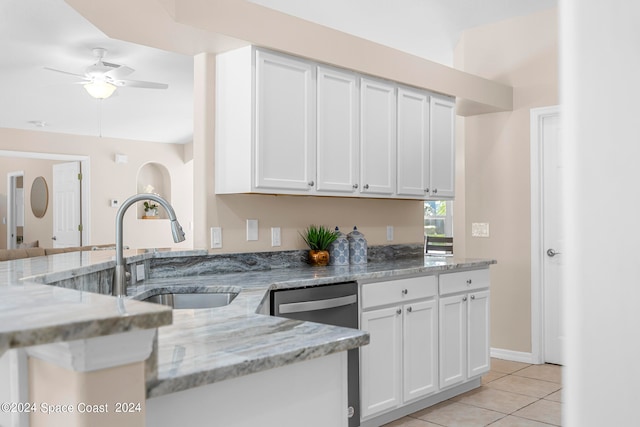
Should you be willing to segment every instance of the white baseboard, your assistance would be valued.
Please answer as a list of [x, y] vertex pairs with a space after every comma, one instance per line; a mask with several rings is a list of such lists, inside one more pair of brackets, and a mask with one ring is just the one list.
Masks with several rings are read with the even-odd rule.
[[490, 353], [491, 357], [512, 361], [534, 364], [538, 363], [535, 359], [532, 353], [514, 351], [510, 350], [503, 349], [491, 348]]

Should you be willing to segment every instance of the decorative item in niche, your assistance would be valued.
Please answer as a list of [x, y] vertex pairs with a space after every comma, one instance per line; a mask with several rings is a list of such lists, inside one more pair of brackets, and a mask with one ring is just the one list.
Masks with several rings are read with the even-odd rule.
[[38, 176], [33, 182], [31, 187], [30, 198], [31, 209], [33, 214], [36, 218], [42, 218], [45, 216], [47, 209], [49, 196], [48, 191], [48, 187], [46, 181], [43, 176]]
[[147, 219], [152, 218], [156, 218], [158, 214], [158, 206], [157, 204], [150, 201], [146, 201], [145, 200], [144, 205], [145, 214], [143, 218]]

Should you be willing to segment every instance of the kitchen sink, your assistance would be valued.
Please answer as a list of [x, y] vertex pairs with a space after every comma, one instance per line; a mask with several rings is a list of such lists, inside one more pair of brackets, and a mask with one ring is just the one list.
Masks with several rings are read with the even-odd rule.
[[193, 292], [179, 293], [174, 291], [172, 292], [162, 293], [147, 298], [141, 301], [156, 303], [166, 305], [176, 309], [200, 309], [221, 307], [230, 304], [237, 295], [235, 292]]

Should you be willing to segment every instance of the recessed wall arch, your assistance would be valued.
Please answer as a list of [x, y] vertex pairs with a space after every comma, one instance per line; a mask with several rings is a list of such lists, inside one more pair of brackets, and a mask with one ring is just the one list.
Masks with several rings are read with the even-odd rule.
[[[147, 162], [140, 167], [137, 174], [137, 190], [138, 194], [143, 193], [152, 193], [162, 197], [171, 203], [172, 194], [171, 193], [171, 176], [167, 167], [161, 163], [155, 162]], [[137, 207], [138, 218], [145, 216], [145, 209], [143, 204], [139, 203]], [[163, 219], [168, 219], [167, 212], [163, 209], [158, 209], [158, 218]]]

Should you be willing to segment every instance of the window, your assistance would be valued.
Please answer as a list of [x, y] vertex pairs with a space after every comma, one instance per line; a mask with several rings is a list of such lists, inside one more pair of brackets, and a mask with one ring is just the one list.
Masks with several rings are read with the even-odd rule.
[[453, 236], [452, 227], [453, 223], [452, 216], [452, 201], [424, 201], [424, 236], [446, 236], [451, 237]]

